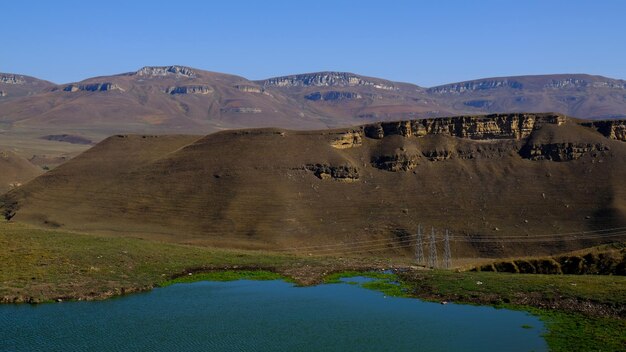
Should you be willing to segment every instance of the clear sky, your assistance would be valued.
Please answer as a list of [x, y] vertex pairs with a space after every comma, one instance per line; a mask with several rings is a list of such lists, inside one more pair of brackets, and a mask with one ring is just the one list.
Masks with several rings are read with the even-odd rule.
[[626, 79], [626, 1], [524, 0], [392, 1], [261, 0], [195, 1], [126, 1], [1, 0], [0, 8], [0, 71], [31, 75], [58, 83], [77, 81], [88, 77], [133, 71], [143, 66], [179, 64], [214, 71], [236, 74], [253, 79], [289, 74], [327, 70], [346, 71], [427, 86], [485, 77], [553, 73], [588, 73]]

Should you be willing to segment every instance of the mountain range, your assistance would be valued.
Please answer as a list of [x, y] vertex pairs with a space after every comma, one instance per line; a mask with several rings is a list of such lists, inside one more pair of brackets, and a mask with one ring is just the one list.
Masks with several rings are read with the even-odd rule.
[[0, 131], [5, 133], [31, 131], [46, 134], [76, 134], [86, 139], [100, 140], [113, 133], [205, 133], [234, 128], [274, 127], [304, 130], [352, 126], [371, 122], [460, 115], [520, 112], [554, 112], [585, 119], [609, 119], [626, 117], [626, 81], [597, 76], [574, 74], [488, 78], [444, 85], [430, 88], [343, 72], [320, 72], [278, 77], [254, 81], [238, 76], [212, 72], [181, 66], [148, 66], [134, 72], [91, 78], [75, 83], [57, 84], [18, 74], [0, 74]]

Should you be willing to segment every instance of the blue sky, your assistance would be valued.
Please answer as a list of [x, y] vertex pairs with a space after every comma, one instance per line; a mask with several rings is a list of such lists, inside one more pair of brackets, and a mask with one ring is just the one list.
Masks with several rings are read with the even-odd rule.
[[253, 79], [289, 74], [327, 70], [346, 71], [427, 86], [478, 78], [511, 75], [557, 73], [588, 73], [626, 79], [626, 1], [562, 1], [558, 0], [492, 1], [338, 1], [270, 1], [124, 1], [2, 0], [0, 4], [0, 13], [2, 34], [0, 42], [0, 71], [26, 74], [60, 83], [75, 81], [94, 76], [133, 71], [143, 66], [179, 64], [214, 71], [236, 74]]

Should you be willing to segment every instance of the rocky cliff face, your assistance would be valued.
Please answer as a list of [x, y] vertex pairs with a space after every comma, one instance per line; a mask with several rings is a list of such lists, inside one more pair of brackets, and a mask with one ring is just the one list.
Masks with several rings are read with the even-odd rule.
[[213, 93], [213, 89], [211, 87], [207, 86], [195, 85], [197, 86], [180, 86], [168, 87], [165, 92], [172, 95], [183, 94], [197, 94], [204, 95], [208, 94]]
[[18, 85], [25, 84], [25, 81], [26, 82], [23, 76], [11, 74], [0, 74], [0, 83], [7, 84], [20, 84]]
[[238, 84], [233, 87], [240, 91], [250, 93], [262, 93], [265, 91], [261, 87], [253, 85], [247, 85], [243, 84], [243, 85]]
[[547, 143], [549, 144], [526, 145], [520, 151], [520, 155], [525, 158], [532, 160], [542, 160], [563, 161], [576, 160], [588, 153], [592, 153], [593, 156], [598, 156], [609, 150], [609, 147], [602, 144], [582, 143]]
[[613, 80], [609, 81], [590, 81], [585, 79], [575, 78], [569, 78], [567, 79], [553, 80], [545, 85], [545, 88], [560, 89], [583, 88], [593, 87], [594, 88], [626, 89], [626, 84], [622, 81]]
[[501, 80], [492, 80], [476, 81], [464, 82], [432, 88], [427, 91], [433, 93], [460, 93], [486, 90], [504, 87], [514, 89], [523, 89], [523, 84], [514, 80], [505, 79]]
[[134, 73], [132, 74], [139, 76], [157, 77], [162, 76], [180, 76], [192, 78], [198, 75], [190, 68], [183, 66], [174, 65], [172, 66], [147, 66], [142, 68]]
[[361, 146], [362, 144], [363, 135], [362, 131], [356, 130], [341, 134], [339, 138], [335, 139], [331, 144], [331, 146], [337, 149], [344, 149]]
[[323, 180], [330, 179], [347, 182], [353, 182], [359, 180], [359, 174], [357, 168], [349, 165], [340, 165], [336, 166], [325, 164], [307, 164], [304, 168], [307, 170], [312, 171], [316, 177]]
[[92, 92], [102, 92], [116, 90], [120, 91], [124, 91], [119, 85], [107, 82], [105, 83], [78, 84], [71, 84], [64, 87], [62, 91], [71, 92], [87, 91]]
[[419, 159], [422, 157], [416, 153], [408, 153], [404, 150], [400, 150], [395, 153], [390, 155], [382, 155], [373, 157], [372, 164], [375, 167], [379, 169], [395, 172], [400, 171], [407, 171], [413, 169], [419, 165]]
[[591, 123], [585, 123], [584, 125], [588, 127], [595, 127], [601, 133], [608, 138], [622, 141], [626, 141], [626, 120], [609, 120], [605, 121], [598, 121]]
[[304, 74], [271, 78], [263, 82], [264, 87], [322, 87], [337, 86], [341, 87], [360, 86], [369, 86], [380, 89], [389, 90], [397, 89], [390, 83], [384, 83], [383, 81], [369, 80], [363, 77], [354, 74], [342, 72], [319, 72], [321, 73]]
[[[558, 162], [564, 162], [578, 159], [588, 154], [592, 158], [606, 158], [610, 150], [609, 144], [597, 139], [586, 141], [579, 140], [575, 137], [562, 136], [559, 127], [566, 123], [566, 116], [557, 114], [498, 114], [483, 116], [468, 116], [376, 123], [363, 126], [359, 129], [349, 130], [333, 139], [330, 145], [338, 150], [363, 146], [366, 139], [378, 140], [370, 161], [371, 165], [379, 169], [395, 172], [412, 170], [422, 163], [443, 161], [450, 159], [493, 159], [517, 154], [523, 158], [535, 161], [544, 160]], [[623, 140], [626, 129], [626, 121], [615, 120], [583, 125], [596, 127], [608, 138]], [[437, 136], [459, 138], [466, 140], [462, 141], [432, 139]], [[396, 136], [406, 137], [400, 139]], [[574, 120], [573, 125], [578, 125]], [[534, 133], [540, 131], [539, 135]]]
[[364, 135], [370, 138], [379, 139], [389, 135], [414, 136], [437, 135], [445, 135], [454, 137], [474, 139], [519, 139], [527, 137], [536, 128], [542, 124], [551, 124], [560, 125], [566, 122], [566, 117], [558, 114], [497, 114], [477, 117], [473, 116], [463, 116], [457, 117], [376, 123], [364, 126]]

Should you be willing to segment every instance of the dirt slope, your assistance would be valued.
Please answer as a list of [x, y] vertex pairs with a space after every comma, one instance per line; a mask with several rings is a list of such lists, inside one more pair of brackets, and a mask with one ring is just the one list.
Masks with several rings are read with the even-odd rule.
[[0, 194], [4, 193], [29, 181], [39, 175], [43, 173], [42, 169], [31, 163], [27, 160], [21, 157], [12, 151], [0, 150]]

